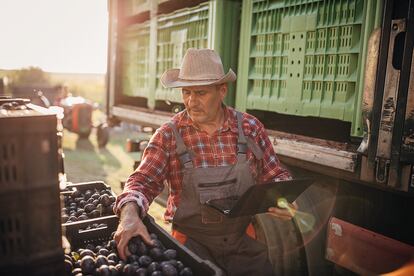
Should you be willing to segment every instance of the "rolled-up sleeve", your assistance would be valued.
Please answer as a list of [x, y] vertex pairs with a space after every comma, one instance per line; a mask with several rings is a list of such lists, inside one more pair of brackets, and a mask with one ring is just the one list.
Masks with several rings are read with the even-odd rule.
[[163, 126], [153, 135], [148, 145], [144, 151], [140, 165], [128, 178], [123, 191], [117, 198], [114, 210], [115, 214], [120, 215], [121, 208], [128, 202], [135, 202], [138, 206], [140, 210], [140, 215], [142, 219], [145, 216], [154, 198], [160, 194], [164, 187], [164, 180], [168, 174], [169, 150], [168, 148], [171, 143], [170, 139], [171, 135], [168, 130], [167, 127]]
[[259, 127], [258, 134], [256, 137], [256, 141], [258, 145], [259, 145], [263, 152], [262, 167], [262, 172], [258, 172], [261, 174], [261, 180], [263, 183], [268, 182], [277, 181], [288, 180], [292, 178], [290, 172], [285, 168], [281, 164], [274, 150], [273, 146], [265, 129], [261, 123], [259, 123]]

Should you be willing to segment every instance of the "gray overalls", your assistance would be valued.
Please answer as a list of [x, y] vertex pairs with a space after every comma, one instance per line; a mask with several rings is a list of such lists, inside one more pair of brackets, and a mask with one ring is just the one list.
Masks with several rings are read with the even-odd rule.
[[175, 213], [173, 220], [173, 228], [187, 236], [186, 246], [202, 258], [207, 259], [218, 265], [229, 275], [272, 275], [272, 268], [267, 255], [266, 246], [252, 239], [245, 234], [246, 228], [251, 221], [251, 217], [228, 218], [217, 211], [203, 204], [210, 199], [216, 199], [242, 195], [250, 186], [255, 184], [255, 180], [251, 173], [247, 159], [247, 140], [242, 130], [241, 123], [242, 114], [237, 111], [238, 128], [237, 161], [236, 165], [204, 168], [194, 168], [191, 156], [174, 124], [170, 122], [169, 124], [173, 129], [177, 146], [176, 151], [183, 169], [183, 180], [180, 204]]

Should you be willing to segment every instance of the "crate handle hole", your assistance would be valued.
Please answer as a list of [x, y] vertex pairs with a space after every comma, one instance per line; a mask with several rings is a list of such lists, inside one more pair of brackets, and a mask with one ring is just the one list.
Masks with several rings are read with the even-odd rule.
[[106, 226], [101, 226], [103, 227], [99, 227], [91, 229], [85, 230], [79, 229], [78, 233], [80, 234], [84, 233], [93, 232], [109, 228]]
[[7, 148], [6, 144], [3, 144], [3, 159], [5, 160], [9, 159], [7, 157]]
[[4, 167], [4, 177], [6, 182], [9, 182], [9, 172], [8, 167]]
[[13, 181], [17, 181], [17, 171], [16, 166], [13, 166], [12, 169], [12, 175]]

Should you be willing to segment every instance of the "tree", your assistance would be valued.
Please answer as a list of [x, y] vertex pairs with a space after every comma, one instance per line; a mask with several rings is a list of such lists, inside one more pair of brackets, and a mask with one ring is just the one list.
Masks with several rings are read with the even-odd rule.
[[31, 67], [27, 68], [24, 68], [20, 70], [18, 70], [12, 73], [11, 78], [11, 85], [16, 87], [18, 86], [22, 87], [23, 86], [50, 86], [51, 84], [49, 75], [41, 69], [37, 67]]

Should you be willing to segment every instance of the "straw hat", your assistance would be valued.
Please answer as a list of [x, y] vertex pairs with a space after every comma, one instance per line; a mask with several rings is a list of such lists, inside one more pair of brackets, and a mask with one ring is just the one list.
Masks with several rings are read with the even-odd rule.
[[219, 55], [214, 50], [208, 49], [199, 49], [189, 48], [184, 55], [180, 69], [170, 69], [164, 72], [160, 80], [165, 88], [175, 88], [193, 86], [215, 85], [235, 81], [236, 79], [236, 75], [230, 68], [227, 74], [224, 73], [222, 62]]

